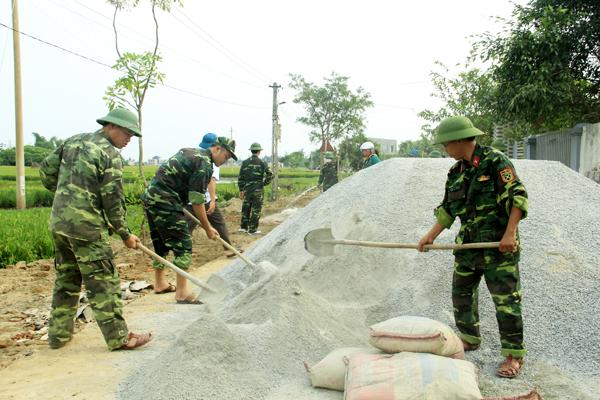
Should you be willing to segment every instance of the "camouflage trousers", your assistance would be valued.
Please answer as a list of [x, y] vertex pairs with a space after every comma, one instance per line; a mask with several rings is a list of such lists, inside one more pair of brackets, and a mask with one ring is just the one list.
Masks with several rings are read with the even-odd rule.
[[262, 189], [245, 193], [243, 201], [241, 213], [242, 213], [240, 227], [247, 230], [249, 232], [255, 232], [258, 228], [260, 216], [262, 208], [264, 193]]
[[[173, 264], [184, 270], [188, 269], [192, 261], [192, 239], [188, 230], [188, 226], [185, 215], [181, 209], [164, 207], [158, 207], [147, 204], [145, 208], [149, 226], [151, 238], [155, 253], [164, 258], [166, 258], [170, 250], [174, 253]], [[164, 265], [156, 261], [153, 261], [153, 268], [158, 269], [165, 269]]]
[[85, 284], [87, 297], [92, 308], [97, 323], [110, 350], [117, 349], [127, 342], [128, 329], [122, 313], [123, 306], [118, 272], [112, 260], [112, 250], [108, 241], [108, 233], [103, 233], [100, 241], [92, 242], [72, 238], [53, 232], [53, 237], [55, 249], [55, 258], [56, 278], [54, 286], [48, 334], [49, 343], [52, 348], [59, 348], [71, 339], [74, 327], [74, 321], [79, 301], [81, 285]]
[[502, 253], [497, 250], [469, 250], [469, 251], [455, 251], [455, 260], [452, 289], [452, 298], [456, 325], [460, 332], [459, 336], [466, 342], [477, 345], [481, 342], [478, 304], [479, 286], [482, 275], [494, 302], [501, 343], [501, 352], [503, 356], [523, 357], [526, 353], [523, 341], [523, 326], [521, 310], [522, 294], [518, 269], [519, 253]]

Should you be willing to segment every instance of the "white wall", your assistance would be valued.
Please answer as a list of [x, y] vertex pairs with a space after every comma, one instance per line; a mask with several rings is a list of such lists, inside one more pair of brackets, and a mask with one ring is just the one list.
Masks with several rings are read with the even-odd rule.
[[584, 175], [596, 166], [600, 164], [600, 123], [588, 124], [583, 127], [583, 131], [581, 139], [580, 167], [579, 172]]

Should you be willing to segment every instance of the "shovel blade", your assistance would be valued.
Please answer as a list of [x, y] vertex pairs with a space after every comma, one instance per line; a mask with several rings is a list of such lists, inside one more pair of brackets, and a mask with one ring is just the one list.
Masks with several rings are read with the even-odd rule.
[[197, 298], [200, 301], [205, 304], [216, 304], [221, 302], [227, 295], [229, 291], [225, 280], [218, 276], [213, 274], [210, 277], [206, 283], [213, 290], [201, 289]]
[[305, 248], [308, 252], [316, 256], [334, 256], [334, 249], [335, 245], [327, 242], [335, 240], [333, 236], [330, 228], [321, 228], [310, 231], [306, 234], [304, 238]]

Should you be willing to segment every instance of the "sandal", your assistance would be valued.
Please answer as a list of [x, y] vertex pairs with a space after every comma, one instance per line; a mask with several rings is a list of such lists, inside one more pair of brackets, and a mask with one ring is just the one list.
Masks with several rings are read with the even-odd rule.
[[464, 351], [474, 351], [479, 349], [480, 345], [478, 344], [472, 344], [465, 341], [461, 339], [461, 343], [462, 341]]
[[129, 332], [126, 343], [121, 346], [118, 350], [132, 350], [142, 346], [146, 344], [152, 340], [153, 336], [151, 332], [141, 334], [137, 334], [132, 332]]
[[523, 366], [524, 362], [523, 358], [515, 358], [510, 355], [502, 362], [497, 371], [497, 376], [511, 379], [517, 377], [520, 373]]
[[176, 286], [170, 283], [168, 283], [168, 287], [160, 291], [156, 291], [153, 293], [158, 294], [162, 294], [174, 292], [176, 291]]

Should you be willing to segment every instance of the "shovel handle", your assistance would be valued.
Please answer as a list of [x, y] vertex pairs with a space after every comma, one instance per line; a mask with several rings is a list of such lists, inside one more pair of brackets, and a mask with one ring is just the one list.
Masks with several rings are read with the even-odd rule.
[[[259, 267], [254, 263], [244, 256], [236, 249], [219, 236], [217, 236], [217, 240], [224, 246], [233, 252], [241, 259], [245, 262], [252, 267], [257, 268]], [[184, 208], [183, 210], [186, 215], [192, 219], [195, 223], [200, 224], [201, 224], [199, 220], [191, 212]]]
[[140, 243], [137, 243], [137, 248], [162, 264], [167, 267], [171, 269], [178, 274], [184, 277], [196, 285], [211, 292], [216, 293], [216, 290], [185, 271], [175, 265], [169, 261], [155, 253]]
[[[319, 242], [323, 243], [341, 245], [350, 245], [367, 247], [388, 248], [401, 248], [418, 249], [418, 244], [410, 243], [399, 243], [375, 242], [352, 240], [324, 240]], [[455, 250], [478, 249], [485, 249], [498, 248], [500, 243], [501, 242], [484, 242], [480, 243], [454, 244], [429, 244], [424, 246], [425, 249], [430, 250]]]

